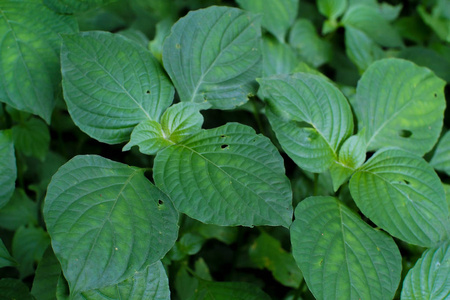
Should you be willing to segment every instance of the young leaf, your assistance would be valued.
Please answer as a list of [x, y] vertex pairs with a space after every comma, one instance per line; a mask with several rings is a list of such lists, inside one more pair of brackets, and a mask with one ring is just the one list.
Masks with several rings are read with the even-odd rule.
[[195, 292], [193, 296], [188, 299], [191, 300], [227, 300], [231, 299], [236, 300], [270, 300], [270, 297], [256, 286], [254, 284], [243, 282], [215, 282], [211, 281], [199, 280], [198, 286], [195, 290]]
[[45, 7], [40, 0], [19, 1], [11, 0], [3, 0], [0, 4], [0, 59], [0, 100], [17, 109], [32, 113], [40, 116], [49, 124], [55, 101], [54, 97], [59, 88], [60, 74], [59, 56], [60, 44], [60, 34], [77, 32], [77, 25], [75, 19], [69, 16], [59, 15]]
[[263, 65], [263, 77], [268, 77], [273, 75], [282, 74], [287, 74], [292, 73], [299, 63], [297, 56], [293, 48], [289, 45], [278, 42], [276, 39], [269, 37], [264, 37], [262, 45]]
[[447, 241], [434, 248], [426, 250], [421, 257], [416, 263], [414, 267], [410, 269], [403, 282], [403, 286], [401, 296], [401, 300], [430, 299], [447, 299], [450, 294], [450, 241]]
[[48, 247], [44, 253], [41, 260], [38, 265], [35, 275], [31, 291], [31, 294], [40, 300], [51, 300], [55, 298], [58, 279], [61, 274], [61, 268], [60, 264], [55, 255], [51, 247]]
[[150, 52], [126, 38], [122, 36], [104, 32], [85, 32], [75, 35], [67, 35], [63, 37], [63, 45], [61, 51], [61, 56], [64, 96], [70, 113], [75, 123], [82, 130], [92, 137], [102, 142], [113, 144], [127, 141], [132, 130], [139, 122], [148, 120], [159, 121], [160, 116], [173, 100], [174, 90], [160, 65]]
[[265, 28], [277, 38], [280, 42], [284, 43], [287, 30], [291, 27], [297, 15], [299, 3], [299, 1], [295, 0], [262, 1], [260, 0], [235, 0], [241, 8], [256, 14], [262, 14], [261, 26]]
[[0, 209], [7, 204], [13, 194], [15, 187], [15, 182], [17, 174], [17, 170], [12, 134], [10, 130], [0, 130], [0, 170], [1, 168], [0, 177]]
[[131, 134], [130, 142], [125, 145], [122, 150], [127, 151], [131, 149], [131, 147], [136, 145], [139, 146], [139, 151], [144, 154], [151, 155], [155, 155], [159, 151], [173, 144], [173, 142], [167, 139], [165, 134], [161, 126], [158, 122], [152, 120], [148, 120], [140, 123], [134, 128]]
[[347, 0], [318, 0], [317, 3], [318, 8], [321, 14], [325, 16], [329, 19], [335, 20], [337, 18], [344, 13], [347, 7]]
[[0, 295], [1, 295], [3, 299], [10, 299], [31, 300], [35, 300], [33, 296], [31, 295], [30, 295], [28, 287], [21, 280], [10, 278], [4, 278], [0, 280]]
[[178, 225], [177, 227], [178, 215], [168, 198], [144, 177], [144, 170], [108, 160], [100, 156], [77, 156], [61, 167], [53, 177], [48, 189], [44, 207], [44, 216], [55, 253], [60, 262], [72, 294], [93, 289], [101, 288], [119, 283], [162, 258], [173, 245], [177, 237]]
[[433, 156], [430, 162], [430, 165], [436, 169], [436, 170], [446, 172], [450, 177], [450, 131], [447, 131], [441, 138], [437, 146]]
[[380, 59], [384, 57], [384, 52], [367, 34], [360, 30], [351, 26], [345, 26], [345, 34], [346, 54], [358, 68], [358, 70], [362, 73], [375, 61]]
[[42, 120], [36, 118], [32, 118], [27, 121], [18, 124], [12, 127], [12, 132], [14, 143], [16, 150], [20, 151], [27, 156], [34, 156], [44, 162], [46, 156], [48, 152], [50, 141], [50, 134], [49, 130], [47, 126]]
[[179, 144], [173, 145], [158, 152], [154, 163], [153, 174], [156, 185], [169, 195], [177, 209], [191, 217], [205, 223], [227, 226], [241, 225], [246, 226], [266, 225], [287, 227], [291, 224], [292, 212], [292, 194], [289, 182], [286, 176], [282, 158], [276, 149], [267, 138], [261, 135], [256, 135], [252, 128], [240, 124], [231, 123], [215, 129], [204, 130]]
[[298, 19], [293, 26], [290, 32], [289, 37], [289, 44], [296, 48], [301, 58], [314, 67], [318, 67], [325, 63], [329, 61], [332, 53], [331, 50], [331, 45], [326, 41], [320, 38], [313, 24], [310, 20], [306, 19]]
[[1, 239], [0, 240], [0, 268], [11, 266], [15, 266], [17, 265], [17, 261], [10, 255], [6, 247]]
[[124, 299], [142, 299], [163, 300], [170, 299], [170, 293], [168, 279], [163, 265], [160, 260], [151, 265], [144, 270], [139, 272], [135, 272], [133, 276], [120, 283], [110, 286], [94, 290], [92, 290], [80, 293], [79, 297], [73, 297], [76, 299], [93, 299], [97, 300]]
[[81, 1], [77, 0], [44, 0], [43, 3], [49, 8], [61, 14], [70, 14], [78, 12], [83, 12], [106, 4], [111, 2], [118, 1], [116, 0], [85, 0]]
[[445, 105], [444, 88], [445, 82], [433, 74], [430, 70], [417, 66], [411, 62], [399, 59], [392, 58], [375, 61], [365, 72], [358, 83], [356, 96], [352, 104], [358, 120], [358, 128], [366, 127], [366, 139], [369, 152], [383, 147], [394, 146], [422, 155], [432, 149], [438, 138], [442, 127]]
[[214, 6], [189, 13], [172, 27], [171, 34], [166, 38], [163, 48], [163, 57], [164, 67], [172, 79], [182, 102], [209, 102], [213, 108], [224, 109], [231, 109], [246, 102], [249, 94], [255, 94], [257, 88], [254, 79], [261, 74], [260, 27], [260, 17], [235, 8]]
[[400, 36], [394, 27], [392, 27], [384, 17], [380, 14], [378, 9], [375, 7], [363, 4], [351, 6], [346, 12], [342, 20], [342, 22], [345, 27], [350, 26], [360, 30], [366, 34], [373, 40], [382, 46], [389, 47], [403, 47], [403, 42]]
[[347, 101], [340, 91], [332, 83], [320, 76], [303, 73], [297, 73], [289, 76], [281, 75], [260, 79], [261, 89], [269, 108], [267, 115], [281, 145], [288, 155], [302, 168], [311, 172], [319, 173], [328, 169], [333, 161], [337, 159], [337, 150], [340, 145], [353, 131], [353, 125], [351, 109]]
[[401, 272], [401, 258], [400, 253], [392, 238], [380, 231], [375, 230], [361, 220], [359, 216], [354, 213], [334, 197], [311, 197], [300, 202], [295, 211], [295, 220], [291, 227], [291, 239], [294, 257], [301, 270], [309, 288], [317, 299], [392, 299], [399, 283]]
[[449, 213], [445, 197], [445, 193], [440, 180], [434, 171], [423, 159], [412, 153], [396, 148], [384, 148], [375, 153], [352, 177], [350, 181], [350, 192], [360, 210], [377, 225], [387, 231], [392, 235], [409, 243], [427, 247], [433, 246], [446, 238], [449, 228]]
[[256, 239], [250, 247], [249, 252], [250, 259], [260, 268], [265, 268], [271, 271], [275, 279], [286, 286], [298, 289], [303, 278], [301, 271], [296, 264], [292, 254], [285, 251], [281, 246], [281, 242], [263, 231], [260, 236]]

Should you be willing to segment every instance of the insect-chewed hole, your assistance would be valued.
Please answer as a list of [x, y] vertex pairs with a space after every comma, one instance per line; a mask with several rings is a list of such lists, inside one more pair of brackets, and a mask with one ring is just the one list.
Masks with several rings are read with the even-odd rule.
[[145, 94], [146, 92], [146, 94], [150, 94], [150, 90], [146, 90]]
[[434, 93], [434, 97], [437, 97], [437, 93]]
[[229, 148], [229, 145], [225, 144], [222, 144], [221, 147], [221, 149], [225, 149]]
[[404, 179], [403, 182], [407, 185], [411, 184], [410, 183], [408, 180]]
[[158, 205], [163, 205], [164, 203], [164, 201], [160, 199], [158, 201]]
[[223, 134], [219, 137], [221, 138], [225, 138], [227, 136]]
[[400, 130], [398, 134], [399, 134], [399, 136], [404, 138], [408, 138], [412, 136], [412, 132], [409, 130]]

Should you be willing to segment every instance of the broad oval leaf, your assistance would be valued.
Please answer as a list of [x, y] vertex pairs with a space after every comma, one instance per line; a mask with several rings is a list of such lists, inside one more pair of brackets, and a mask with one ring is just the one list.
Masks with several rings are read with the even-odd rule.
[[6, 205], [9, 201], [14, 192], [17, 173], [16, 161], [12, 133], [10, 130], [1, 130], [0, 133], [0, 193], [0, 208]]
[[172, 79], [182, 102], [209, 102], [213, 108], [224, 109], [231, 109], [248, 101], [248, 95], [255, 94], [257, 89], [255, 79], [261, 74], [260, 27], [260, 17], [236, 8], [212, 6], [208, 8], [190, 12], [173, 26], [170, 34], [166, 39], [163, 46], [163, 62], [166, 70]]
[[401, 296], [401, 300], [432, 299], [448, 299], [450, 292], [450, 241], [446, 241], [439, 246], [425, 251], [420, 259], [418, 260], [413, 268], [409, 270], [403, 282], [403, 286]]
[[400, 281], [401, 269], [401, 258], [400, 253], [393, 239], [384, 233], [372, 228], [361, 220], [362, 219], [334, 197], [311, 197], [300, 202], [295, 211], [295, 220], [290, 228], [293, 254], [301, 270], [309, 288], [317, 299], [392, 299]]
[[0, 6], [0, 100], [17, 109], [39, 115], [49, 124], [55, 101], [55, 95], [59, 92], [60, 72], [59, 54], [60, 50], [60, 34], [67, 33], [73, 33], [78, 30], [76, 20], [69, 16], [59, 15], [44, 6], [40, 0], [19, 1], [13, 0], [2, 0]]
[[47, 125], [40, 119], [36, 118], [31, 118], [12, 127], [12, 133], [16, 150], [20, 151], [27, 156], [33, 156], [43, 161], [44, 161], [49, 149], [50, 141], [50, 132]]
[[292, 194], [289, 181], [286, 176], [282, 158], [276, 149], [267, 138], [261, 135], [256, 135], [252, 128], [237, 123], [231, 123], [215, 129], [204, 130], [179, 144], [173, 145], [159, 152], [155, 159], [153, 171], [156, 185], [169, 195], [177, 209], [191, 217], [205, 223], [227, 226], [241, 225], [246, 226], [267, 225], [288, 227], [291, 223], [292, 213]]
[[145, 270], [138, 272], [134, 272], [133, 276], [120, 283], [99, 289], [89, 291], [80, 293], [73, 299], [86, 300], [92, 300], [133, 299], [170, 300], [170, 293], [168, 279], [163, 264], [159, 261], [147, 267]]
[[346, 54], [350, 59], [358, 68], [361, 73], [365, 71], [373, 62], [380, 59], [384, 57], [384, 53], [380, 46], [377, 45], [372, 39], [367, 36], [367, 34], [360, 30], [351, 26], [345, 26], [345, 38]]
[[63, 37], [63, 45], [61, 51], [61, 58], [64, 96], [71, 116], [77, 126], [92, 137], [102, 142], [113, 144], [120, 143], [128, 140], [131, 132], [138, 123], [148, 120], [159, 121], [160, 116], [172, 102], [174, 93], [173, 87], [158, 62], [151, 53], [139, 45], [122, 36], [104, 32], [84, 32], [76, 35], [67, 35]]
[[143, 169], [132, 167], [97, 156], [77, 156], [61, 167], [53, 177], [48, 189], [44, 207], [44, 216], [55, 254], [61, 263], [62, 269], [70, 287], [71, 293], [80, 292], [103, 287], [121, 282], [162, 258], [173, 245], [177, 237], [178, 225], [177, 227], [178, 215], [168, 198], [145, 178]]
[[292, 73], [299, 63], [299, 60], [294, 50], [290, 45], [282, 43], [273, 38], [268, 37], [264, 37], [262, 45], [263, 65], [263, 77], [268, 77], [273, 75], [282, 74], [287, 74]]
[[284, 43], [287, 30], [291, 27], [297, 15], [299, 4], [299, 0], [284, 0], [272, 1], [250, 0], [235, 0], [241, 8], [256, 14], [262, 14], [261, 26], [265, 28], [277, 38], [280, 42]]
[[337, 160], [337, 151], [342, 142], [353, 133], [353, 125], [351, 109], [345, 97], [332, 83], [320, 76], [306, 73], [297, 73], [292, 75], [281, 75], [260, 79], [261, 91], [269, 108], [267, 114], [271, 125], [274, 130], [281, 145], [288, 155], [302, 168], [311, 172], [319, 173], [328, 169], [333, 161]]
[[55, 299], [57, 283], [59, 278], [61, 275], [61, 268], [60, 264], [52, 250], [51, 246], [49, 246], [43, 255], [42, 259], [39, 263], [36, 270], [31, 291], [31, 294], [40, 300], [48, 300]]
[[446, 173], [450, 176], [450, 131], [447, 131], [441, 138], [437, 146], [433, 156], [430, 162], [431, 166], [433, 166], [436, 170], [445, 172]]
[[70, 14], [78, 12], [82, 12], [113, 2], [118, 0], [85, 0], [81, 1], [77, 0], [43, 0], [43, 3], [48, 7], [58, 13], [65, 14]]
[[394, 146], [422, 155], [432, 149], [438, 138], [442, 127], [444, 115], [445, 104], [444, 90], [445, 82], [433, 74], [430, 70], [401, 59], [390, 58], [376, 61], [365, 72], [358, 83], [356, 96], [352, 104], [358, 120], [358, 128], [366, 127], [366, 138], [368, 150], [376, 150], [383, 147]]
[[191, 300], [227, 300], [231, 299], [236, 300], [270, 300], [270, 297], [265, 293], [257, 286], [253, 284], [245, 282], [215, 282], [211, 281], [199, 280], [198, 287], [196, 288], [193, 296], [188, 299]]
[[439, 178], [431, 167], [421, 158], [416, 155], [401, 149], [393, 148], [385, 148], [380, 150], [357, 171], [350, 180], [350, 192], [360, 210], [377, 225], [387, 231], [392, 235], [409, 243], [427, 247], [433, 246], [446, 238], [449, 227], [449, 213], [443, 187]]

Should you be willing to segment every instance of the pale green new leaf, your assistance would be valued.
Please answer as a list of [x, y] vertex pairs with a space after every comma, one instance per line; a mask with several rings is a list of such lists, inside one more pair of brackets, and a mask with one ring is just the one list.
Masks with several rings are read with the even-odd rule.
[[0, 240], [0, 268], [11, 266], [16, 266], [17, 264], [16, 260], [10, 255], [6, 247], [1, 239]]
[[320, 38], [313, 24], [310, 20], [306, 19], [298, 19], [293, 26], [290, 32], [289, 37], [289, 44], [298, 50], [298, 52], [302, 59], [309, 64], [315, 67], [318, 67], [330, 60], [332, 52], [331, 45], [330, 43]]
[[251, 260], [260, 268], [265, 268], [271, 271], [275, 279], [286, 286], [298, 289], [303, 278], [302, 274], [295, 261], [291, 253], [287, 252], [283, 249], [279, 240], [264, 232], [262, 232], [260, 236], [252, 243], [249, 249], [249, 255]]
[[175, 86], [182, 102], [209, 102], [213, 108], [224, 109], [230, 109], [243, 104], [248, 100], [248, 96], [256, 93], [257, 88], [255, 78], [261, 75], [260, 26], [260, 17], [236, 8], [211, 6], [205, 9], [190, 12], [173, 26], [170, 34], [166, 39], [163, 46], [163, 63]]
[[426, 250], [413, 268], [409, 270], [403, 282], [403, 286], [401, 296], [402, 300], [438, 299], [448, 299], [450, 295], [450, 241], [447, 241], [436, 247]]
[[374, 229], [362, 221], [357, 215], [335, 198], [331, 197], [311, 197], [300, 202], [295, 211], [295, 220], [291, 227], [291, 240], [294, 257], [301, 270], [309, 288], [317, 299], [393, 299], [400, 280], [401, 270], [401, 255], [393, 239], [383, 232]]
[[194, 295], [189, 298], [189, 300], [231, 300], [229, 299], [238, 300], [270, 300], [270, 297], [255, 285], [250, 283], [244, 282], [215, 282], [211, 281], [199, 280], [198, 286], [195, 290]]
[[394, 236], [412, 244], [428, 247], [432, 246], [447, 238], [450, 227], [449, 213], [443, 187], [439, 178], [426, 161], [414, 154], [398, 148], [383, 148], [377, 152], [353, 175], [350, 181], [350, 192], [360, 210], [378, 226], [382, 228]]
[[51, 247], [48, 247], [44, 253], [42, 259], [39, 263], [36, 271], [32, 286], [31, 293], [34, 296], [39, 300], [54, 300], [55, 298], [57, 284], [58, 280], [61, 275], [61, 268], [60, 264], [55, 255]]
[[122, 36], [100, 31], [96, 32], [85, 32], [75, 35], [64, 35], [61, 56], [64, 96], [71, 116], [77, 126], [92, 137], [102, 142], [113, 144], [127, 141], [132, 130], [140, 122], [149, 120], [158, 121], [161, 115], [172, 102], [174, 93], [173, 87], [158, 62], [148, 50]]
[[177, 209], [191, 217], [205, 223], [227, 226], [247, 226], [266, 225], [287, 227], [291, 224], [292, 212], [292, 194], [289, 181], [286, 176], [282, 158], [269, 139], [261, 135], [257, 135], [252, 128], [237, 123], [230, 123], [215, 129], [203, 130], [179, 144], [173, 145], [158, 152], [154, 163], [153, 174], [156, 185], [169, 195]]
[[7, 204], [14, 192], [17, 173], [16, 161], [13, 141], [12, 134], [11, 130], [0, 130], [0, 192], [0, 209]]
[[131, 134], [130, 142], [125, 145], [122, 150], [126, 151], [130, 150], [132, 146], [139, 146], [139, 151], [144, 154], [150, 155], [154, 155], [160, 150], [174, 143], [167, 139], [163, 131], [160, 123], [152, 120], [148, 120], [140, 123], [134, 128]]
[[441, 138], [437, 146], [433, 156], [430, 162], [431, 166], [435, 168], [436, 170], [441, 171], [447, 173], [450, 177], [450, 131], [447, 131]]
[[18, 124], [12, 127], [12, 132], [14, 143], [15, 149], [21, 152], [27, 156], [33, 156], [43, 161], [44, 161], [49, 149], [50, 139], [50, 133], [47, 125], [41, 120], [37, 118], [32, 118], [24, 122]]
[[280, 42], [284, 43], [287, 30], [291, 27], [297, 15], [299, 4], [299, 0], [279, 0], [275, 1], [255, 0], [235, 0], [241, 8], [256, 14], [262, 14], [261, 26], [266, 29], [276, 37]]
[[358, 70], [362, 73], [375, 61], [380, 59], [384, 57], [384, 53], [380, 46], [377, 45], [367, 34], [360, 30], [354, 27], [350, 26], [345, 26], [345, 34], [346, 54], [358, 68]]
[[110, 286], [94, 290], [83, 292], [74, 297], [74, 300], [78, 299], [81, 300], [100, 300], [123, 299], [138, 299], [165, 300], [170, 299], [170, 293], [168, 279], [163, 265], [160, 260], [151, 265], [144, 270], [134, 273], [133, 276], [120, 283]]
[[65, 14], [70, 14], [78, 12], [82, 12], [119, 0], [81, 0], [83, 1], [77, 0], [44, 0], [43, 3], [48, 7], [58, 13]]
[[318, 0], [317, 3], [318, 8], [321, 14], [325, 16], [330, 19], [335, 19], [344, 13], [347, 7], [347, 0]]
[[55, 101], [55, 96], [58, 92], [61, 77], [59, 60], [60, 44], [60, 34], [77, 32], [77, 25], [75, 19], [69, 16], [59, 15], [44, 6], [40, 0], [21, 1], [17, 0], [1, 0], [0, 6], [0, 100], [17, 109], [32, 113], [40, 116], [49, 124]]
[[436, 76], [428, 69], [416, 65], [411, 62], [401, 59], [392, 58], [375, 61], [365, 72], [358, 83], [356, 96], [352, 103], [358, 122], [358, 128], [366, 127], [366, 139], [369, 152], [383, 147], [394, 146], [422, 155], [432, 149], [439, 137], [443, 122], [445, 105], [444, 88], [445, 82]]
[[295, 51], [291, 46], [287, 44], [281, 43], [275, 39], [270, 37], [264, 37], [262, 45], [263, 65], [263, 77], [268, 77], [273, 75], [282, 74], [287, 74], [292, 73], [299, 63], [299, 60]]
[[403, 46], [403, 42], [399, 34], [394, 27], [390, 25], [388, 21], [384, 18], [376, 7], [364, 4], [350, 6], [350, 7], [346, 12], [342, 20], [342, 23], [345, 27], [350, 26], [358, 29], [364, 33], [373, 40], [382, 46], [389, 47], [399, 47]]
[[44, 216], [54, 251], [61, 264], [65, 276], [69, 284], [71, 293], [86, 291], [120, 283], [137, 272], [141, 272], [149, 265], [161, 259], [174, 244], [178, 233], [178, 214], [173, 207], [170, 199], [148, 181], [144, 175], [144, 170], [108, 160], [98, 156], [77, 156], [61, 167], [53, 177], [48, 189], [44, 207]]
[[353, 133], [352, 111], [347, 101], [341, 92], [329, 81], [320, 76], [304, 73], [297, 73], [292, 75], [281, 75], [260, 79], [261, 89], [269, 108], [267, 114], [271, 125], [274, 130], [281, 145], [288, 155], [302, 168], [311, 172], [319, 173], [328, 169], [334, 160], [337, 160], [337, 151], [342, 142]]

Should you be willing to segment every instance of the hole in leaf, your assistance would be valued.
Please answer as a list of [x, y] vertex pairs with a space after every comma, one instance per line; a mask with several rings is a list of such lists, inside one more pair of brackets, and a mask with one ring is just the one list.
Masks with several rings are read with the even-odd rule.
[[150, 94], [150, 90], [146, 90], [146, 94]]
[[399, 136], [401, 137], [408, 138], [412, 136], [412, 132], [409, 130], [400, 130], [399, 132]]
[[225, 135], [221, 135], [220, 138], [225, 138], [227, 136]]
[[437, 97], [437, 93], [434, 93], [434, 97]]
[[407, 180], [403, 180], [403, 182], [407, 185], [409, 185], [411, 183]]
[[164, 203], [164, 201], [160, 199], [158, 201], [158, 205], [163, 205]]
[[224, 144], [222, 146], [221, 144], [221, 149], [227, 149], [229, 146], [230, 145]]

